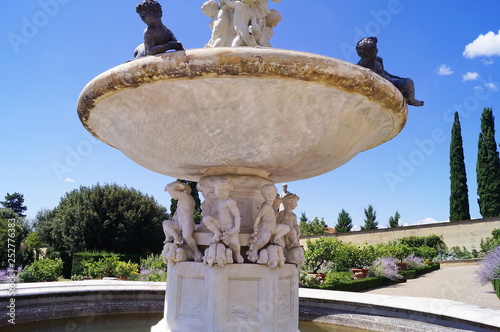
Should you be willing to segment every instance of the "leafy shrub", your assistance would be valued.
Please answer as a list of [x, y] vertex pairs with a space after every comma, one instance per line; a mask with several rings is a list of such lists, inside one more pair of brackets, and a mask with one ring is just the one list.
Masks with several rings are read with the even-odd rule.
[[481, 261], [480, 269], [476, 271], [479, 282], [484, 285], [489, 282], [495, 279], [500, 279], [500, 246], [498, 246]]
[[438, 253], [436, 249], [426, 246], [421, 246], [423, 247], [418, 247], [412, 248], [412, 253], [416, 256], [426, 259], [431, 259], [435, 257]]
[[319, 282], [317, 278], [314, 274], [308, 274], [308, 273], [304, 271], [300, 271], [299, 282], [300, 286], [303, 287], [313, 287], [318, 285], [320, 283]]
[[166, 269], [166, 265], [163, 261], [163, 257], [159, 254], [155, 255], [156, 254], [151, 254], [147, 256], [147, 257], [140, 260], [140, 264], [141, 268], [150, 269], [160, 269], [164, 270]]
[[84, 276], [82, 275], [72, 275], [71, 278], [72, 281], [79, 281], [84, 280]]
[[115, 277], [115, 271], [119, 261], [117, 255], [110, 255], [112, 256], [102, 258], [97, 261], [90, 260], [81, 262], [85, 270], [85, 274], [90, 277], [100, 279], [104, 277]]
[[334, 271], [327, 273], [324, 283], [332, 286], [335, 285], [348, 281], [353, 280], [353, 277], [351, 272], [332, 272]]
[[34, 282], [53, 281], [57, 281], [60, 276], [61, 276], [63, 267], [63, 263], [61, 259], [50, 260], [49, 258], [44, 260], [36, 261], [24, 268], [22, 272], [18, 275], [21, 282]]
[[304, 268], [314, 273], [318, 273], [319, 269], [327, 262], [332, 261], [336, 261], [335, 257], [335, 253], [342, 247], [342, 242], [334, 238], [330, 237], [330, 238], [321, 237], [312, 242], [309, 238], [306, 242], [307, 248], [305, 252], [305, 264]]
[[161, 255], [149, 254], [145, 259], [141, 259], [141, 266], [140, 271], [139, 280], [144, 281], [155, 281], [157, 282], [162, 281], [166, 281], [167, 273], [166, 271], [167, 267], [163, 260]]
[[387, 278], [391, 280], [396, 280], [404, 278], [398, 273], [398, 268], [396, 264], [396, 260], [392, 257], [383, 257], [375, 260], [370, 267], [369, 271], [370, 275], [377, 277], [383, 277]]
[[426, 236], [410, 236], [398, 239], [398, 243], [406, 245], [409, 247], [428, 247], [436, 249], [441, 249], [439, 248], [444, 247], [444, 243], [441, 237], [434, 234]]
[[114, 276], [119, 278], [133, 280], [137, 280], [139, 276], [138, 269], [139, 271], [139, 265], [135, 263], [129, 262], [118, 261], [115, 268], [114, 275]]
[[495, 247], [500, 246], [500, 229], [494, 229], [491, 234], [492, 234], [492, 237], [488, 237], [484, 240], [485, 239], [481, 239], [480, 247], [482, 253], [486, 253], [486, 254], [492, 251]]

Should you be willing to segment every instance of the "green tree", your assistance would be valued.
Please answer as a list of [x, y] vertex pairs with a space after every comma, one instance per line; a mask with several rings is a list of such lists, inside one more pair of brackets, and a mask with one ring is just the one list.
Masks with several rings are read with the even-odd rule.
[[455, 112], [451, 135], [450, 154], [450, 205], [449, 209], [450, 213], [449, 217], [450, 221], [470, 220], [468, 191], [466, 171], [464, 159], [463, 140], [462, 141], [461, 127], [459, 119], [458, 112]]
[[23, 217], [27, 216], [23, 213], [27, 210], [27, 207], [23, 205], [24, 203], [24, 196], [21, 194], [16, 192], [12, 194], [7, 193], [5, 197], [5, 201], [0, 202], [4, 208], [13, 210], [19, 217]]
[[302, 218], [299, 224], [300, 231], [300, 235], [302, 236], [309, 235], [319, 235], [326, 234], [326, 229], [327, 225], [323, 218], [320, 220], [316, 217], [311, 221], [303, 221]]
[[30, 263], [23, 255], [21, 249], [21, 245], [28, 232], [22, 219], [11, 209], [0, 209], [0, 242], [3, 244], [0, 248], [0, 269], [4, 269], [9, 267], [16, 268], [19, 266], [24, 266]]
[[376, 222], [376, 213], [372, 205], [369, 205], [367, 209], [364, 209], [365, 218], [364, 222], [365, 222], [364, 226], [361, 226], [361, 230], [367, 230], [378, 229], [378, 222]]
[[389, 225], [388, 223], [389, 228], [395, 228], [400, 227], [399, 223], [400, 217], [400, 215], [398, 211], [396, 211], [395, 215], [390, 217], [389, 220]]
[[491, 108], [484, 108], [481, 119], [481, 131], [479, 135], [477, 165], [476, 163], [478, 203], [481, 215], [485, 218], [500, 216], [500, 171], [499, 156], [495, 139], [494, 118]]
[[338, 220], [336, 225], [335, 226], [335, 232], [338, 233], [346, 232], [350, 232], [353, 226], [352, 223], [352, 219], [348, 213], [343, 209], [342, 209], [338, 216]]
[[128, 254], [140, 254], [160, 251], [164, 237], [162, 229], [162, 221], [168, 217], [165, 208], [159, 205], [153, 198], [134, 189], [119, 186], [115, 184], [102, 186], [98, 184], [89, 188], [82, 186], [78, 189], [65, 194], [56, 208], [50, 212], [41, 213], [35, 225], [43, 240], [57, 251], [68, 254], [84, 251], [104, 251]]

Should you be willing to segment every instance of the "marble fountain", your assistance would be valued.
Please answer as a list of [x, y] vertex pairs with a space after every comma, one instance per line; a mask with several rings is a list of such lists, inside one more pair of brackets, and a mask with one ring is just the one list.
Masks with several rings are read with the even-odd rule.
[[297, 220], [292, 211], [298, 199], [296, 195], [282, 212], [275, 208], [286, 200], [277, 200], [275, 183], [307, 179], [334, 170], [361, 152], [375, 147], [395, 137], [404, 127], [407, 117], [407, 101], [395, 85], [372, 70], [321, 55], [271, 48], [269, 40], [281, 17], [277, 11], [268, 9], [266, 0], [248, 4], [244, 1], [207, 1], [201, 8], [212, 19], [212, 37], [205, 48], [185, 50], [168, 29], [161, 24], [161, 8], [154, 0], [144, 0], [136, 9], [148, 27], [145, 32], [145, 42], [136, 49], [136, 59], [104, 72], [86, 85], [78, 99], [78, 114], [85, 128], [98, 139], [119, 150], [132, 160], [150, 170], [175, 178], [197, 182], [204, 198], [202, 224], [195, 227], [192, 215], [194, 207], [191, 196], [182, 182], [170, 183], [165, 189], [179, 202], [177, 212], [163, 224], [166, 237], [163, 257], [168, 266], [168, 275], [164, 319], [152, 330], [181, 332], [188, 331], [227, 332], [242, 331], [281, 332], [298, 331], [298, 271], [304, 260], [303, 251], [298, 242]]

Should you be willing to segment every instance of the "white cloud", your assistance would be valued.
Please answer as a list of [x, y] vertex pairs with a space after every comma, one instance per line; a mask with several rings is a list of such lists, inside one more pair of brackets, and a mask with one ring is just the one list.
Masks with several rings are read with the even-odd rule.
[[494, 92], [498, 91], [499, 90], [498, 86], [497, 86], [493, 83], [488, 83], [486, 84], [485, 85], [485, 86]]
[[353, 225], [352, 229], [350, 230], [353, 231], [360, 231], [361, 229], [362, 228], [358, 225]]
[[448, 220], [446, 221], [438, 221], [434, 219], [429, 217], [415, 222], [411, 224], [412, 226], [416, 225], [420, 225], [431, 224], [440, 223], [449, 222]]
[[484, 65], [488, 66], [494, 63], [494, 61], [490, 59], [481, 59], [481, 61]]
[[441, 76], [445, 76], [453, 74], [453, 72], [450, 67], [444, 64], [443, 64], [439, 66], [437, 70], [437, 74]]
[[490, 31], [484, 35], [480, 34], [474, 41], [466, 46], [464, 51], [463, 56], [467, 58], [474, 58], [480, 56], [500, 56], [500, 29], [496, 35], [493, 31]]
[[466, 74], [462, 76], [463, 81], [473, 80], [477, 80], [479, 76], [480, 75], [476, 72], [467, 72]]
[[64, 182], [75, 182], [75, 180], [71, 178], [69, 178], [69, 177], [65, 179]]

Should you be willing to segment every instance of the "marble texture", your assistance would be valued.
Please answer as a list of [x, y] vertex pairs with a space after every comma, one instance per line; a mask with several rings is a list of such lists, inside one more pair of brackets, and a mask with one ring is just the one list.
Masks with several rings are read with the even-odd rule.
[[286, 264], [282, 269], [270, 269], [266, 266], [251, 264], [239, 264], [227, 265], [222, 268], [214, 268], [200, 263], [190, 262], [182, 262], [168, 267], [167, 286], [167, 293], [164, 326], [153, 331], [190, 332], [194, 331], [215, 332], [232, 332], [237, 331], [260, 332], [272, 332], [277, 331], [298, 332], [298, 270], [294, 265]]
[[[197, 49], [146, 57], [120, 65], [98, 76], [83, 89], [78, 102], [78, 113], [83, 124], [95, 137], [118, 149], [137, 163], [153, 171], [176, 178], [198, 181], [213, 168], [243, 168], [269, 174], [269, 179], [275, 182], [285, 182], [308, 178], [328, 172], [342, 165], [359, 153], [388, 141], [401, 131], [407, 119], [407, 106], [401, 94], [391, 83], [367, 69], [335, 59], [309, 53], [272, 49], [241, 47]], [[188, 130], [196, 130], [196, 135], [188, 134]]]

